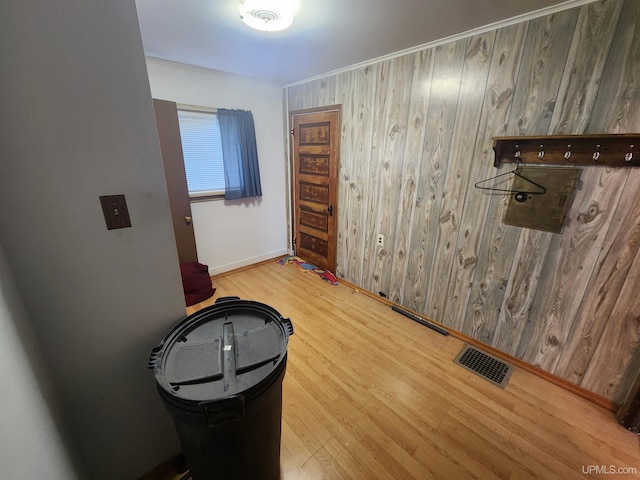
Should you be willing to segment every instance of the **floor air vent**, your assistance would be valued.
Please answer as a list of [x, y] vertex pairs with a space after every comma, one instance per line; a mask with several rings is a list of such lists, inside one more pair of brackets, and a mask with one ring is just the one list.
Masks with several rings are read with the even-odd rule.
[[478, 375], [501, 388], [505, 388], [513, 370], [513, 366], [508, 364], [493, 356], [477, 349], [467, 344], [454, 361], [466, 369]]

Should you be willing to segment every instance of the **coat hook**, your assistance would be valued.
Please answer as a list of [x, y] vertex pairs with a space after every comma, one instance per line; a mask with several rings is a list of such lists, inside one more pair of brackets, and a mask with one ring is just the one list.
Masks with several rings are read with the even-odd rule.
[[538, 158], [541, 159], [544, 157], [545, 153], [543, 148], [545, 147], [541, 144], [540, 145], [540, 149], [538, 153]]
[[[632, 152], [628, 152], [625, 156], [625, 161], [630, 162], [633, 158], [633, 154]], [[633, 149], [634, 147], [634, 145], [630, 145], [630, 149]]]
[[599, 150], [601, 146], [599, 143], [597, 146], [596, 144], [596, 150], [593, 154], [593, 160], [597, 162], [599, 160], [600, 156], [601, 155]]
[[565, 152], [564, 157], [567, 160], [569, 160], [571, 156], [571, 150], [570, 152], [571, 146], [572, 145], [568, 145], [567, 148], [568, 150]]

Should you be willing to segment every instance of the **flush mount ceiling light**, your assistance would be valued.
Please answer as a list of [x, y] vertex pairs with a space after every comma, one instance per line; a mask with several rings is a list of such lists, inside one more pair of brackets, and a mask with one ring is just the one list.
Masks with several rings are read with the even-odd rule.
[[299, 0], [245, 0], [239, 8], [240, 16], [244, 23], [253, 28], [264, 31], [279, 31], [287, 28], [292, 24], [293, 19], [299, 8]]

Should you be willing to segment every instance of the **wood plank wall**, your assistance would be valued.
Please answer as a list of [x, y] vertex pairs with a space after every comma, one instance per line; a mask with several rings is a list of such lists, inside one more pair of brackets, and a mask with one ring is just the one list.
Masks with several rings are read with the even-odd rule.
[[[562, 235], [502, 224], [506, 198], [475, 189], [473, 183], [514, 167], [506, 164], [499, 172], [493, 167], [492, 136], [640, 132], [640, 0], [605, 0], [322, 78], [286, 87], [290, 111], [339, 104], [343, 107], [338, 218], [338, 276], [372, 292], [384, 292], [394, 301], [620, 404], [640, 370], [640, 223], [640, 169], [585, 168]], [[378, 232], [385, 235], [384, 249], [375, 245]]]

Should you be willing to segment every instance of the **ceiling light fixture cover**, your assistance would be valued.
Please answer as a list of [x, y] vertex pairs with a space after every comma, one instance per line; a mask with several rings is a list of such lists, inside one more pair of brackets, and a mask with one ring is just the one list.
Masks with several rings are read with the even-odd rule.
[[286, 29], [292, 24], [293, 19], [299, 8], [299, 0], [245, 0], [240, 6], [239, 10], [241, 19], [249, 26], [255, 29], [272, 32]]

